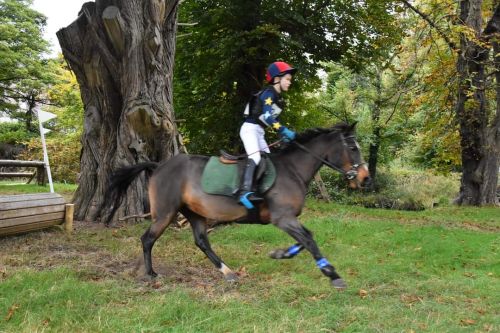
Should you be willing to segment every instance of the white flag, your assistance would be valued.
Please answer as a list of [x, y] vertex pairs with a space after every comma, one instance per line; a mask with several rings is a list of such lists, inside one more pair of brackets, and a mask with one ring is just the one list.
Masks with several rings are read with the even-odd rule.
[[45, 134], [51, 131], [50, 129], [42, 128], [43, 132], [43, 134]]
[[38, 114], [39, 120], [42, 124], [43, 123], [47, 121], [57, 117], [55, 114], [48, 112], [40, 110], [38, 110]]

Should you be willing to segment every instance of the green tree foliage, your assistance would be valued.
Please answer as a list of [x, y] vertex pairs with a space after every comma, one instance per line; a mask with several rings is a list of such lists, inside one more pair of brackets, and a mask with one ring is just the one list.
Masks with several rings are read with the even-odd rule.
[[457, 79], [456, 66], [456, 54], [451, 46], [456, 45], [458, 37], [450, 23], [440, 18], [454, 18], [456, 11], [456, 6], [452, 1], [446, 0], [419, 2], [419, 10], [429, 14], [428, 19], [436, 25], [432, 26], [413, 11], [408, 11], [409, 19], [412, 23], [408, 25], [405, 38], [400, 45], [399, 68], [402, 77], [408, 77], [412, 84], [404, 98], [408, 113], [419, 125], [409, 138], [404, 154], [408, 160], [419, 166], [436, 170], [445, 173], [460, 169], [460, 141], [457, 123], [454, 117], [454, 111], [456, 100]]
[[[80, 92], [76, 78], [69, 69], [60, 55], [58, 58], [50, 60], [53, 69], [54, 83], [47, 88], [46, 97], [51, 104], [43, 107], [44, 110], [54, 113], [58, 117], [44, 123], [44, 127], [52, 131], [45, 135], [53, 179], [62, 182], [73, 183], [78, 180], [80, 168], [80, 154], [82, 147], [80, 140], [82, 135], [83, 127], [83, 105], [80, 96]], [[38, 133], [34, 136], [25, 136], [16, 142], [22, 142], [27, 148], [19, 158], [28, 160], [39, 160], [43, 159], [43, 152], [40, 138]]]
[[3, 143], [12, 145], [21, 143], [32, 137], [38, 136], [38, 134], [32, 132], [28, 132], [23, 124], [16, 122], [0, 122], [0, 143]]
[[370, 147], [376, 143], [379, 147], [376, 154], [377, 162], [387, 163], [397, 158], [402, 147], [408, 140], [410, 133], [415, 130], [416, 123], [408, 114], [398, 95], [401, 91], [399, 77], [389, 68], [379, 68], [376, 63], [372, 63], [363, 70], [355, 72], [344, 66], [337, 64], [327, 64], [327, 85], [325, 90], [321, 93], [319, 98], [321, 108], [340, 121], [358, 121], [357, 131], [360, 143], [367, 158]]
[[43, 100], [43, 91], [45, 86], [53, 80], [48, 60], [43, 58], [44, 54], [48, 49], [48, 42], [43, 39], [43, 29], [46, 23], [46, 18], [40, 13], [30, 8], [32, 0], [0, 0], [0, 112], [9, 114], [11, 118], [18, 119], [24, 122], [28, 131], [35, 130], [32, 124], [33, 110], [35, 104]]
[[47, 110], [54, 113], [58, 116], [54, 120], [52, 128], [61, 135], [73, 137], [75, 140], [79, 140], [83, 130], [83, 118], [84, 110], [79, 88], [75, 75], [69, 69], [63, 59], [61, 55], [57, 59], [53, 60], [54, 74], [55, 82], [49, 88], [47, 92], [47, 97], [51, 105]]
[[389, 1], [317, 1], [313, 2], [293, 1], [267, 1], [185, 0], [180, 7], [180, 22], [196, 24], [180, 29], [177, 46], [175, 81], [175, 108], [177, 117], [186, 119], [182, 127], [185, 135], [190, 141], [187, 149], [193, 152], [213, 152], [221, 147], [234, 147], [238, 140], [238, 128], [241, 123], [244, 105], [252, 93], [261, 90], [266, 66], [272, 61], [285, 60], [299, 69], [293, 88], [287, 95], [289, 106], [282, 120], [296, 128], [310, 123], [300, 121], [315, 105], [305, 93], [319, 87], [320, 83], [317, 73], [322, 61], [341, 61], [353, 68], [360, 68], [365, 60], [377, 54], [381, 46], [398, 37], [398, 29], [393, 20], [394, 5]]
[[439, 26], [433, 27], [411, 10], [397, 17], [398, 24], [404, 30], [405, 36], [398, 44], [385, 45], [379, 56], [357, 73], [352, 72], [343, 67], [333, 66], [329, 71], [328, 88], [322, 100], [335, 115], [353, 117], [360, 122], [359, 129], [366, 153], [370, 152], [370, 165], [373, 165], [371, 150], [375, 144], [379, 146], [377, 157], [383, 165], [397, 157], [404, 163], [432, 169], [446, 173], [460, 168], [460, 141], [454, 114], [457, 84], [456, 77], [455, 54], [448, 44], [456, 42], [457, 37], [441, 17], [452, 17], [454, 10], [450, 1], [439, 1], [419, 2], [420, 9], [430, 14], [429, 19], [439, 22]]

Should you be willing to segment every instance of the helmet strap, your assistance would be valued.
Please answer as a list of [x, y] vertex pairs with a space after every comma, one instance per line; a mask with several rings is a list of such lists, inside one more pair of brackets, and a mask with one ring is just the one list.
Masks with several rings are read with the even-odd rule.
[[[281, 88], [281, 77], [279, 76], [277, 76], [273, 78], [273, 82], [271, 84], [275, 89], [279, 93], [281, 93], [282, 89]], [[275, 78], [279, 78], [279, 80], [277, 81], [275, 81]], [[276, 87], [276, 85], [279, 85], [279, 87]]]

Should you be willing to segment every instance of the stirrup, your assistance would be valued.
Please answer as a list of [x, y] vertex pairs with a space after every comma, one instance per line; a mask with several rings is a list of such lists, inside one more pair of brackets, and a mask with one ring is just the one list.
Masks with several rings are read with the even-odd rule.
[[238, 202], [248, 209], [253, 209], [256, 207], [252, 204], [254, 203], [258, 203], [263, 201], [263, 198], [257, 197], [254, 192], [247, 192], [243, 194], [242, 194], [239, 199]]

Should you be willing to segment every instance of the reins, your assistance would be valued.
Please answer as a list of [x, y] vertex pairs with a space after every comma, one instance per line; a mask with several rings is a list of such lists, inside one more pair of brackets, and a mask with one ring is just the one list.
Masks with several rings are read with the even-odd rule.
[[292, 141], [292, 143], [296, 145], [300, 148], [326, 165], [333, 169], [338, 171], [343, 174], [347, 173], [342, 169], [332, 164], [325, 159], [315, 153], [303, 145], [295, 141]]
[[357, 170], [363, 163], [359, 164], [353, 164], [350, 170], [346, 171], [334, 165], [312, 151], [303, 145], [295, 141], [291, 142], [296, 145], [303, 150], [320, 161], [324, 164], [342, 174], [349, 180], [356, 178], [358, 173]]
[[[291, 143], [296, 145], [303, 150], [329, 167], [337, 171], [342, 174], [349, 180], [356, 178], [358, 173], [357, 169], [362, 165], [366, 163], [353, 164], [350, 170], [346, 171], [336, 166], [320, 156], [301, 144], [296, 141], [292, 141]], [[283, 138], [279, 140], [274, 142], [268, 145], [269, 148], [283, 142]], [[259, 150], [254, 152], [247, 155], [249, 156], [263, 151]]]
[[[269, 148], [274, 146], [282, 142], [284, 140], [282, 139], [279, 140], [272, 143], [267, 146]], [[265, 151], [259, 150], [254, 152], [253, 152], [245, 156], [247, 156], [247, 157], [257, 153], [263, 152]]]

